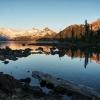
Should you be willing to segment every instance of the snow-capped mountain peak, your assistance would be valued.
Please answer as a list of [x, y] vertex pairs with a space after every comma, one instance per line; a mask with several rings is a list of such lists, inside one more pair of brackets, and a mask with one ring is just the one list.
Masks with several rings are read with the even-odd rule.
[[0, 28], [0, 36], [5, 37], [9, 39], [13, 39], [19, 37], [28, 37], [28, 36], [36, 38], [37, 37], [43, 37], [48, 34], [49, 35], [55, 34], [55, 32], [46, 27], [47, 28], [45, 28], [42, 30], [41, 30], [34, 28], [27, 30], [16, 30], [8, 28]]

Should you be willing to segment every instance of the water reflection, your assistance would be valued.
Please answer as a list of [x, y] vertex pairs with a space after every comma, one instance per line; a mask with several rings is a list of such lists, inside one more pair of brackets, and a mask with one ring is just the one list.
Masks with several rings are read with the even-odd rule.
[[4, 64], [8, 64], [10, 62], [6, 61], [8, 60], [6, 59], [15, 61], [19, 59], [18, 58], [26, 57], [32, 54], [38, 54], [53, 55], [58, 55], [59, 57], [60, 58], [61, 58], [67, 55], [68, 56], [72, 58], [72, 59], [77, 58], [83, 59], [84, 57], [84, 68], [86, 68], [89, 62], [94, 61], [96, 61], [96, 63], [100, 63], [100, 48], [98, 47], [88, 47], [80, 48], [73, 46], [63, 46], [65, 47], [57, 46], [34, 46], [30, 45], [26, 44], [28, 45], [23, 45], [23, 43], [4, 43], [6, 44], [2, 44], [0, 50], [0, 60], [5, 62], [4, 63]]
[[[15, 42], [9, 42], [5, 43], [4, 41], [3, 45], [1, 42], [0, 47], [0, 71], [11, 75], [18, 79], [29, 77], [32, 79], [31, 84], [36, 84], [39, 82], [34, 82], [34, 81], [31, 76], [32, 71], [39, 71], [43, 72], [48, 73], [55, 76], [60, 77], [64, 79], [73, 81], [79, 84], [83, 84], [94, 88], [98, 91], [100, 92], [100, 70], [99, 63], [100, 65], [100, 48], [98, 47], [89, 47], [81, 48], [73, 46], [64, 46], [66, 47], [60, 46], [53, 46], [47, 45], [43, 46], [31, 45], [27, 45], [30, 43], [26, 43], [24, 42], [25, 45], [24, 46], [22, 42], [19, 43]], [[29, 51], [26, 53], [27, 49]], [[85, 69], [86, 68], [88, 69]]]

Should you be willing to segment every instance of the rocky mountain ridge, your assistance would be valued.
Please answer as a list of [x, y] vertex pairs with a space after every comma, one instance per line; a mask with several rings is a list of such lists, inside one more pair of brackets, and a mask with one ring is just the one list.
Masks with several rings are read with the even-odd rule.
[[[85, 31], [84, 24], [79, 24], [81, 25], [74, 24], [76, 25], [71, 25], [67, 27], [63, 30], [59, 32], [58, 33], [58, 34], [52, 30], [47, 27], [41, 30], [34, 28], [33, 28], [29, 30], [17, 30], [6, 28], [0, 28], [0, 40], [17, 40], [15, 41], [20, 40], [49, 40], [49, 39], [51, 40], [61, 38], [69, 38], [71, 37], [73, 32], [74, 32], [74, 37], [78, 37], [78, 38], [82, 36], [83, 35]], [[91, 29], [92, 27], [92, 31], [94, 31], [94, 34], [99, 28], [100, 30], [100, 19], [99, 19], [95, 21], [89, 24], [88, 24]]]
[[[59, 32], [56, 36], [56, 38], [64, 38], [62, 39], [67, 38], [71, 38], [72, 37], [72, 33], [76, 39], [76, 37], [79, 38], [85, 34], [85, 24], [79, 24], [81, 25], [75, 24], [73, 25], [71, 25], [67, 27], [63, 30]], [[87, 25], [88, 25], [90, 30], [94, 32], [92, 33], [95, 34], [97, 30], [98, 31], [100, 28], [100, 19], [97, 20], [91, 23], [87, 23]]]

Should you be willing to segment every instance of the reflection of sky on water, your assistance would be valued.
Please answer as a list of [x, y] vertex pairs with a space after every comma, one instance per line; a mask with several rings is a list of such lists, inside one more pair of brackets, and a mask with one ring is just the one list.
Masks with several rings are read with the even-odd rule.
[[[0, 72], [8, 73], [13, 75], [14, 77], [18, 78], [22, 78], [31, 77], [32, 71], [40, 71], [52, 74], [58, 77], [59, 77], [69, 80], [76, 81], [74, 82], [79, 83], [87, 85], [95, 88], [99, 90], [100, 92], [100, 79], [99, 81], [100, 77], [100, 65], [93, 60], [88, 64], [86, 70], [84, 67], [84, 60], [86, 59], [82, 58], [73, 58], [73, 59], [70, 57], [66, 55], [62, 57], [60, 57], [56, 54], [57, 55], [53, 55], [37, 54], [32, 54], [27, 57], [20, 58], [16, 61], [9, 61], [9, 63], [7, 64], [2, 63], [2, 61], [0, 61]], [[34, 80], [32, 80], [32, 83], [34, 83]]]

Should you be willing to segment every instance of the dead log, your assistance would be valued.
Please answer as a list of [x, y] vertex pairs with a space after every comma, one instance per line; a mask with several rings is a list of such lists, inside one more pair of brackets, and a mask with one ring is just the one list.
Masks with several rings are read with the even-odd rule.
[[[71, 100], [100, 100], [100, 94], [93, 89], [89, 87], [83, 85], [77, 84], [76, 84], [73, 82], [69, 81], [59, 78], [54, 77], [48, 74], [43, 73], [38, 71], [33, 71], [32, 74], [32, 76], [40, 81], [44, 81], [48, 84], [49, 83], [54, 85], [54, 87], [58, 87], [57, 86], [61, 87], [66, 90], [67, 90], [66, 95], [68, 91], [73, 93], [72, 98], [75, 98]], [[81, 99], [79, 99], [80, 97], [81, 94]], [[84, 98], [82, 98], [83, 95]], [[74, 95], [75, 94], [77, 95]], [[78, 99], [75, 99], [76, 98]]]

